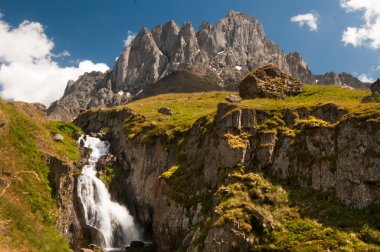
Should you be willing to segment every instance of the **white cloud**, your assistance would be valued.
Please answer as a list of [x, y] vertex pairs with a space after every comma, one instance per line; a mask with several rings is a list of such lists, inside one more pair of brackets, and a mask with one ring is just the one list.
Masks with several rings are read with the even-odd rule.
[[12, 27], [0, 18], [0, 84], [3, 88], [0, 92], [0, 96], [6, 99], [18, 100], [29, 102], [41, 102], [48, 106], [53, 101], [61, 97], [69, 79], [76, 79], [85, 72], [96, 71], [104, 71], [108, 70], [108, 66], [102, 63], [96, 64], [90, 61], [86, 60], [79, 62], [77, 66], [67, 67], [60, 67], [58, 63], [52, 59], [56, 57], [65, 57], [71, 55], [66, 50], [58, 54], [53, 54], [54, 45], [53, 41], [46, 36], [42, 23], [25, 21], [16, 27]]
[[358, 79], [363, 82], [372, 83], [376, 80], [375, 79], [371, 77], [366, 74], [362, 74], [358, 76]]
[[296, 23], [298, 23], [300, 27], [303, 27], [304, 25], [308, 26], [310, 31], [317, 31], [318, 29], [318, 14], [314, 13], [305, 13], [307, 14], [302, 14], [291, 17], [291, 22]]
[[136, 34], [129, 30], [127, 34], [127, 37], [124, 41], [124, 46], [127, 47], [130, 45], [136, 36]]
[[363, 16], [362, 16], [364, 23], [361, 27], [347, 27], [342, 36], [342, 40], [345, 45], [351, 44], [355, 47], [360, 46], [367, 46], [371, 48], [376, 49], [380, 48], [380, 0], [340, 0], [340, 4], [342, 8], [346, 10], [346, 12], [363, 12]]

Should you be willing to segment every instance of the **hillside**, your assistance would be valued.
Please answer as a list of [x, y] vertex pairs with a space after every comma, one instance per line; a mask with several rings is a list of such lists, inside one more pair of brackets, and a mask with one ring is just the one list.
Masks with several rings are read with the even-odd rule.
[[[58, 203], [58, 185], [54, 185], [54, 180], [52, 176], [55, 172], [56, 165], [62, 165], [58, 168], [70, 167], [78, 158], [77, 143], [71, 138], [79, 129], [70, 123], [48, 122], [46, 118], [46, 114], [31, 104], [21, 103], [7, 103], [0, 99], [0, 225], [0, 251], [68, 251], [70, 235], [66, 232], [67, 240], [62, 237], [60, 231], [67, 229], [64, 219], [65, 210], [62, 210], [62, 203], [66, 204], [64, 209], [70, 209], [70, 205], [65, 202]], [[53, 142], [51, 134], [60, 132], [66, 139], [62, 142]]]
[[216, 81], [212, 77], [206, 78], [199, 76], [189, 71], [176, 71], [166, 76], [157, 82], [153, 84], [146, 86], [141, 93], [133, 99], [140, 99], [152, 96], [164, 94], [175, 93], [193, 93], [200, 92], [221, 91], [222, 87], [218, 86]]
[[[302, 94], [282, 100], [264, 99], [245, 100], [239, 104], [226, 103], [225, 97], [235, 92], [219, 92], [184, 94], [165, 94], [134, 101], [124, 106], [100, 110], [96, 109], [81, 113], [74, 123], [87, 132], [104, 132], [111, 143], [111, 152], [118, 158], [118, 164], [104, 175], [117, 198], [128, 205], [129, 209], [151, 234], [158, 251], [186, 250], [191, 251], [249, 251], [324, 251], [328, 250], [349, 251], [376, 251], [380, 249], [380, 222], [379, 159], [380, 147], [377, 140], [380, 136], [380, 103], [360, 103], [370, 92], [362, 90], [348, 90], [337, 87], [306, 86]], [[164, 115], [157, 112], [160, 107], [167, 107], [173, 110], [173, 115]]]

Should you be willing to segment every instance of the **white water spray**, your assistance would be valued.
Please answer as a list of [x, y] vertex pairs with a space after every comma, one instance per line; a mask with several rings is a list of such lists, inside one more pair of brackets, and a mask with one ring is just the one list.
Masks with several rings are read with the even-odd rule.
[[100, 234], [101, 238], [101, 244], [96, 244], [104, 248], [113, 248], [126, 246], [133, 240], [140, 240], [140, 233], [132, 217], [126, 207], [112, 201], [109, 193], [103, 182], [96, 177], [96, 164], [101, 156], [108, 154], [109, 150], [109, 143], [89, 136], [82, 137], [78, 141], [84, 140], [85, 144], [85, 147], [92, 149], [92, 152], [89, 159], [89, 164], [84, 166], [81, 174], [78, 180], [78, 194], [83, 206], [86, 224], [97, 230]]

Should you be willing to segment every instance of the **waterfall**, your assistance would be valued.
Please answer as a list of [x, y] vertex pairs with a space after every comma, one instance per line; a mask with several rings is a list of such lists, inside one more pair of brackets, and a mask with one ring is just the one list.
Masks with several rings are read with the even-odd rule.
[[92, 152], [89, 158], [89, 164], [84, 166], [78, 180], [78, 195], [83, 206], [86, 224], [97, 230], [100, 236], [101, 244], [96, 244], [103, 248], [113, 248], [126, 246], [133, 240], [140, 240], [140, 233], [132, 217], [126, 207], [112, 201], [109, 193], [106, 187], [102, 181], [96, 177], [96, 165], [100, 157], [109, 153], [109, 143], [93, 137], [87, 136], [82, 136], [79, 140], [85, 142], [85, 147], [90, 148]]

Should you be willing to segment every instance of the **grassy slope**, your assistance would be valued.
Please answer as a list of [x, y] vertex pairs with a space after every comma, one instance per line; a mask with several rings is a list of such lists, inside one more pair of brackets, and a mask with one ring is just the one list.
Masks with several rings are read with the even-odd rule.
[[[225, 97], [235, 92], [211, 92], [207, 93], [181, 94], [166, 94], [135, 101], [126, 106], [145, 117], [140, 120], [132, 121], [126, 124], [126, 128], [132, 138], [145, 129], [145, 136], [150, 137], [156, 135], [165, 135], [170, 139], [174, 137], [176, 133], [188, 130], [193, 124], [197, 120], [201, 117], [206, 116], [211, 119], [216, 111], [217, 104], [221, 102], [225, 102]], [[336, 87], [332, 87], [314, 86], [306, 85], [303, 93], [297, 96], [288, 98], [284, 100], [262, 99], [245, 100], [237, 106], [272, 111], [290, 108], [307, 107], [329, 103], [333, 103], [343, 109], [347, 110], [350, 114], [360, 116], [372, 116], [380, 114], [380, 103], [361, 103], [360, 101], [366, 96], [370, 94], [370, 91], [360, 90], [349, 90]], [[164, 115], [157, 112], [160, 107], [169, 107], [174, 111], [174, 115], [170, 116]]]
[[[47, 123], [42, 115], [29, 105], [22, 103], [6, 103], [0, 99], [0, 125], [2, 120], [4, 124], [0, 131], [0, 250], [13, 251], [68, 251], [68, 244], [60, 235], [55, 226], [58, 213], [55, 200], [51, 196], [51, 190], [47, 177], [50, 170], [42, 156], [54, 155], [62, 158], [69, 157], [74, 160], [78, 155], [75, 141], [68, 136], [73, 133], [68, 129], [77, 129], [68, 123]], [[64, 134], [65, 138], [64, 143], [54, 143], [51, 138], [51, 132]]]
[[[287, 185], [279, 185], [241, 167], [232, 176], [236, 182], [224, 185], [215, 192], [214, 199], [217, 203], [215, 207], [220, 214], [220, 218], [213, 224], [210, 217], [205, 224], [204, 231], [213, 226], [222, 224], [226, 221], [239, 221], [242, 234], [249, 238], [260, 244], [257, 248], [267, 251], [277, 250], [308, 251], [325, 251], [329, 249], [337, 249], [345, 251], [380, 251], [380, 217], [377, 209], [357, 210], [349, 209], [335, 200], [332, 195], [321, 193], [311, 190], [294, 188]], [[136, 101], [126, 105], [135, 112], [141, 114], [142, 118], [125, 123], [127, 131], [132, 138], [137, 134], [143, 132], [146, 138], [163, 135], [173, 140], [178, 140], [175, 133], [187, 131], [195, 121], [205, 116], [211, 119], [215, 113], [217, 104], [224, 101], [225, 97], [232, 92], [213, 92], [211, 93], [185, 94], [167, 94]], [[365, 96], [369, 95], [369, 91], [357, 90], [347, 90], [336, 87], [306, 86], [305, 92], [298, 96], [282, 100], [264, 99], [246, 100], [237, 106], [242, 107], [274, 111], [290, 108], [307, 107], [329, 103], [333, 103], [349, 112], [349, 115], [367, 118], [369, 117], [378, 119], [380, 114], [380, 103], [370, 103], [364, 104], [360, 102]], [[191, 180], [199, 171], [199, 166], [179, 162], [179, 166], [174, 166], [161, 175], [173, 189], [169, 193], [174, 199], [188, 207], [192, 202], [182, 195], [194, 195], [199, 188], [198, 182]], [[273, 225], [279, 227], [269, 232], [266, 228], [250, 234], [252, 227], [252, 215], [257, 209], [273, 221]], [[169, 107], [174, 111], [174, 115], [170, 116], [160, 114], [156, 111], [161, 107]], [[193, 200], [195, 205], [199, 200], [211, 207], [209, 200], [202, 196]], [[225, 196], [226, 187], [229, 194]]]

